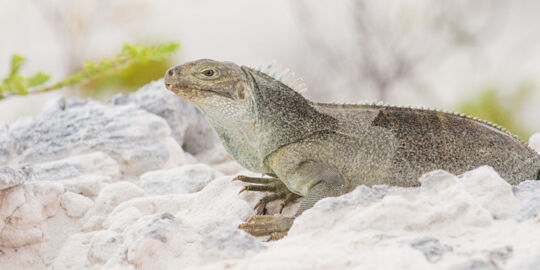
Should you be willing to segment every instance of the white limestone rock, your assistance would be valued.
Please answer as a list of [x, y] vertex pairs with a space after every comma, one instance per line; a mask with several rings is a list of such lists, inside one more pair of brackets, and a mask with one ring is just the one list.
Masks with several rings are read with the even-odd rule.
[[7, 164], [10, 158], [11, 146], [11, 138], [10, 140], [9, 130], [7, 125], [0, 124], [0, 166], [5, 165]]
[[94, 264], [104, 264], [116, 253], [121, 249], [124, 243], [125, 239], [123, 235], [107, 230], [103, 230], [95, 233], [92, 237], [90, 241], [90, 246], [88, 251], [87, 256], [90, 262]]
[[10, 188], [14, 186], [19, 185], [26, 181], [30, 178], [27, 172], [23, 170], [19, 169], [15, 169], [8, 167], [4, 166], [0, 166], [0, 191], [6, 189]]
[[0, 211], [1, 220], [5, 221], [9, 217], [13, 214], [14, 211], [25, 203], [26, 199], [25, 194], [25, 190], [22, 186], [18, 186], [9, 190], [0, 191], [1, 198]]
[[148, 84], [136, 92], [128, 95], [120, 94], [114, 97], [110, 103], [117, 105], [129, 104], [132, 103], [147, 111], [160, 116], [164, 118], [171, 128], [172, 136], [182, 147], [185, 151], [196, 156], [200, 154], [221, 146], [217, 135], [206, 119], [198, 109], [190, 103], [179, 97], [166, 89], [162, 79]]
[[536, 133], [532, 135], [531, 136], [529, 139], [529, 143], [528, 141], [529, 146], [535, 150], [536, 150], [536, 152], [540, 153], [540, 133]]
[[15, 151], [22, 163], [41, 163], [66, 158], [70, 156], [91, 152], [102, 151], [114, 158], [122, 166], [123, 174], [139, 174], [146, 171], [161, 168], [168, 160], [170, 155], [166, 146], [166, 140], [170, 134], [170, 129], [165, 121], [161, 118], [138, 108], [133, 105], [115, 106], [102, 104], [97, 101], [74, 99], [58, 100], [45, 111], [34, 119], [22, 119], [13, 124], [10, 128]]
[[193, 164], [167, 170], [151, 171], [140, 176], [140, 182], [149, 195], [155, 195], [174, 194], [187, 193], [191, 193], [199, 191], [207, 185], [211, 181], [215, 179], [218, 174], [215, 170], [204, 164]]
[[[108, 183], [79, 221], [83, 226], [78, 233], [72, 234], [59, 249], [58, 254], [49, 259], [53, 269], [165, 269], [214, 269], [218, 268], [245, 269], [295, 268], [300, 269], [327, 268], [352, 269], [361, 267], [381, 269], [465, 269], [480, 267], [494, 267], [498, 269], [526, 269], [539, 261], [534, 259], [540, 256], [540, 237], [537, 233], [540, 225], [540, 217], [532, 215], [522, 219], [515, 218], [526, 201], [540, 195], [535, 182], [526, 182], [511, 189], [490, 167], [482, 167], [458, 177], [447, 172], [437, 171], [427, 174], [419, 180], [423, 186], [408, 188], [381, 186], [370, 187], [360, 186], [351, 193], [338, 197], [324, 199], [298, 217], [286, 238], [276, 242], [266, 243], [237, 229], [237, 225], [254, 214], [252, 207], [260, 197], [238, 192], [244, 184], [231, 181], [231, 176], [223, 176], [207, 182], [207, 174], [190, 174], [194, 178], [200, 178], [203, 188], [197, 192], [151, 195], [130, 182]], [[141, 178], [164, 179], [198, 167], [193, 164], [174, 169], [150, 172]], [[12, 212], [26, 202], [21, 192], [12, 194], [2, 213]], [[43, 241], [38, 232], [24, 231], [31, 241]], [[58, 200], [64, 209], [64, 198], [79, 196], [66, 191]], [[202, 164], [202, 173], [210, 171]], [[499, 197], [507, 206], [496, 202]]]
[[[52, 265], [61, 266], [69, 265], [78, 269], [84, 269], [90, 265], [104, 269], [116, 269], [129, 264], [137, 269], [170, 269], [180, 266], [205, 265], [231, 259], [241, 259], [266, 248], [266, 244], [236, 228], [237, 224], [254, 213], [250, 205], [237, 195], [242, 186], [237, 182], [231, 182], [229, 177], [221, 177], [211, 182], [198, 192], [192, 193], [139, 197], [128, 199], [117, 205], [104, 222], [102, 227], [94, 230], [91, 236], [74, 235], [65, 243], [75, 250], [84, 252], [78, 255], [83, 257], [76, 263], [73, 258], [58, 256]], [[109, 212], [103, 208], [93, 214], [87, 213], [86, 216], [94, 215], [99, 212]], [[113, 193], [117, 188], [105, 193]], [[107, 196], [100, 194], [98, 198]], [[61, 250], [69, 250], [65, 247]]]
[[93, 236], [96, 232], [89, 232], [87, 233], [80, 233], [74, 234], [67, 238], [56, 257], [52, 262], [51, 269], [55, 270], [74, 269], [97, 269], [90, 261], [89, 252], [90, 244]]
[[520, 221], [533, 218], [540, 216], [540, 194], [526, 200], [521, 203], [519, 210], [516, 214], [516, 219]]
[[413, 248], [421, 252], [429, 262], [436, 262], [440, 260], [445, 253], [454, 251], [452, 247], [444, 244], [441, 244], [439, 240], [431, 237], [423, 237], [404, 242], [409, 245]]
[[513, 187], [513, 191], [516, 197], [520, 202], [519, 208], [515, 214], [515, 218], [520, 221], [536, 218], [536, 217], [540, 216], [540, 181], [534, 180], [528, 180], [522, 182], [518, 185]]
[[97, 174], [111, 177], [111, 178], [116, 179], [120, 177], [121, 171], [120, 165], [112, 158], [103, 152], [98, 152], [91, 153], [73, 156], [54, 161], [26, 165], [23, 167], [26, 172], [32, 175], [32, 179], [36, 181], [50, 181], [65, 180], [92, 174]]
[[78, 177], [71, 178], [67, 179], [58, 180], [58, 182], [62, 183], [67, 191], [82, 195], [89, 198], [95, 198], [104, 186], [113, 182], [113, 178], [109, 176], [96, 174], [86, 174]]
[[60, 203], [61, 207], [65, 210], [67, 215], [70, 217], [77, 218], [83, 216], [84, 214], [94, 203], [92, 200], [84, 196], [68, 191], [64, 193], [60, 196]]
[[468, 172], [460, 176], [463, 180], [461, 182], [468, 193], [475, 197], [477, 201], [481, 202], [483, 207], [489, 210], [495, 218], [507, 217], [514, 213], [519, 205], [519, 201], [515, 196], [512, 190], [512, 186], [501, 178], [494, 169], [488, 166], [484, 166]]
[[117, 206], [123, 202], [135, 198], [144, 196], [145, 194], [144, 190], [129, 182], [125, 181], [120, 181], [108, 185], [102, 189], [95, 200], [95, 204], [87, 211], [81, 221], [85, 230], [89, 231], [99, 229], [109, 213]]
[[121, 232], [129, 226], [133, 224], [143, 216], [141, 212], [135, 207], [129, 207], [119, 211], [117, 211], [113, 214], [109, 215], [103, 223], [103, 227], [108, 229], [112, 231]]
[[171, 214], [166, 212], [164, 213], [143, 217], [142, 220], [129, 227], [126, 231], [127, 255], [127, 261], [138, 266], [145, 264], [153, 264], [153, 256], [156, 251], [166, 249], [168, 254], [176, 252], [180, 252], [180, 250], [173, 250], [169, 249], [167, 244], [171, 241], [171, 236], [170, 232], [174, 230], [173, 226], [177, 225], [175, 221], [177, 219]]
[[[521, 199], [510, 192], [504, 181], [490, 167], [483, 167], [458, 177], [443, 171], [438, 171], [428, 174], [421, 179], [422, 186], [413, 188], [379, 187], [359, 187], [351, 193], [338, 197], [324, 199], [298, 217], [286, 238], [270, 244], [268, 248], [234, 263], [224, 261], [220, 264], [213, 264], [214, 268], [232, 264], [232, 269], [261, 268], [282, 268], [311, 269], [315, 268], [358, 269], [466, 269], [470, 266], [492, 266], [496, 269], [528, 269], [520, 266], [532, 266], [540, 254], [540, 237], [538, 233], [540, 218], [536, 217], [519, 222], [507, 213], [518, 210], [513, 201]], [[511, 205], [506, 207], [496, 202], [497, 197]], [[489, 198], [495, 202], [490, 203]]]
[[32, 244], [39, 243], [44, 237], [44, 221], [56, 215], [59, 208], [59, 199], [64, 190], [62, 185], [58, 183], [48, 182], [28, 182], [8, 190], [1, 191], [0, 219], [3, 225], [0, 229], [0, 242], [3, 247], [16, 248]]
[[523, 201], [524, 200], [535, 196], [540, 193], [540, 181], [534, 180], [527, 180], [520, 183], [512, 188], [514, 193], [517, 198]]
[[199, 252], [203, 252], [204, 249], [209, 256], [226, 259], [242, 259], [251, 254], [262, 251], [268, 247], [262, 242], [254, 239], [251, 235], [239, 230], [233, 226], [222, 226], [213, 231], [208, 234], [202, 239]]

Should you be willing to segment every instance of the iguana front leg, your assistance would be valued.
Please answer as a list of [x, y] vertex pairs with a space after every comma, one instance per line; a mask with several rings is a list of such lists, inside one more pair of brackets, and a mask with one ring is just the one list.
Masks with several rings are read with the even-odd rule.
[[248, 185], [243, 188], [240, 192], [241, 193], [245, 191], [255, 191], [272, 192], [272, 193], [264, 197], [256, 204], [254, 208], [257, 212], [257, 215], [266, 214], [266, 205], [273, 201], [282, 199], [284, 201], [281, 203], [280, 214], [284, 208], [292, 202], [301, 197], [301, 196], [294, 193], [290, 192], [284, 183], [278, 179], [276, 175], [268, 174], [268, 175], [274, 176], [270, 178], [266, 177], [251, 177], [240, 175], [234, 178], [233, 181], [238, 180], [247, 183], [254, 184], [256, 185]]
[[310, 161], [302, 164], [293, 176], [295, 180], [307, 183], [314, 183], [309, 190], [307, 194], [302, 201], [298, 210], [294, 217], [285, 217], [281, 215], [267, 216], [254, 216], [247, 223], [240, 224], [239, 228], [255, 236], [271, 235], [270, 240], [277, 240], [285, 236], [292, 225], [295, 217], [299, 216], [301, 213], [310, 208], [318, 201], [323, 198], [338, 196], [345, 193], [346, 187], [345, 180], [337, 170], [327, 164]]

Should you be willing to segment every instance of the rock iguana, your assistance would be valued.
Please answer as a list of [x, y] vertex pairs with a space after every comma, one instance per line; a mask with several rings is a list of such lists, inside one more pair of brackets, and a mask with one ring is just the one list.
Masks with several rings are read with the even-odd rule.
[[[357, 186], [383, 184], [402, 186], [419, 186], [418, 178], [423, 174], [436, 169], [444, 169], [456, 175], [483, 165], [490, 165], [512, 185], [527, 179], [537, 179], [540, 168], [540, 159], [538, 154], [505, 130], [490, 123], [460, 114], [428, 109], [394, 106], [383, 104], [339, 104], [317, 103], [308, 100], [295, 90], [298, 84], [289, 72], [280, 78], [271, 75], [269, 69], [259, 70], [231, 63], [202, 59], [171, 68], [165, 73], [165, 84], [168, 89], [197, 106], [206, 116], [215, 129], [226, 149], [242, 166], [254, 172], [263, 173], [273, 177], [261, 178], [238, 176], [239, 180], [250, 183], [244, 190], [275, 192], [261, 199], [256, 209], [263, 209], [268, 202], [278, 199], [284, 199], [286, 204], [299, 197], [304, 197], [295, 216], [312, 207], [321, 198], [340, 195], [351, 191]], [[278, 239], [284, 236], [292, 225], [294, 217], [256, 215], [246, 223], [240, 225], [241, 229], [256, 236], [271, 235], [271, 239]]]

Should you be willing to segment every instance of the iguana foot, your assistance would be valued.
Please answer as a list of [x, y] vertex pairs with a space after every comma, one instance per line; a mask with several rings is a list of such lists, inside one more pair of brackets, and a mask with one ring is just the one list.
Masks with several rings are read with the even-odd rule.
[[254, 236], [265, 236], [269, 235], [270, 237], [268, 241], [278, 240], [286, 236], [288, 231], [293, 224], [294, 218], [290, 217], [285, 217], [281, 215], [265, 216], [258, 215], [253, 217], [245, 223], [240, 224], [238, 228]]
[[275, 177], [268, 178], [266, 177], [251, 177], [240, 175], [234, 178], [233, 181], [238, 180], [246, 183], [257, 184], [255, 185], [248, 185], [243, 188], [240, 192], [241, 193], [247, 190], [250, 191], [264, 191], [273, 192], [273, 193], [264, 197], [256, 204], [254, 208], [257, 212], [258, 215], [265, 214], [266, 212], [266, 205], [271, 202], [276, 200], [283, 199], [283, 201], [281, 204], [280, 213], [282, 213], [283, 209], [292, 202], [301, 197], [298, 195], [289, 191], [284, 183]]

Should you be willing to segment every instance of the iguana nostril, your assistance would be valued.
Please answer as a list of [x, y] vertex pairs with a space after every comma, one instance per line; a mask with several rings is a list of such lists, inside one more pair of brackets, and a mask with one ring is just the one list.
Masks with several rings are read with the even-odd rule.
[[174, 74], [174, 70], [173, 72], [174, 68], [172, 68], [168, 70], [167, 74], [170, 76], [172, 76]]

